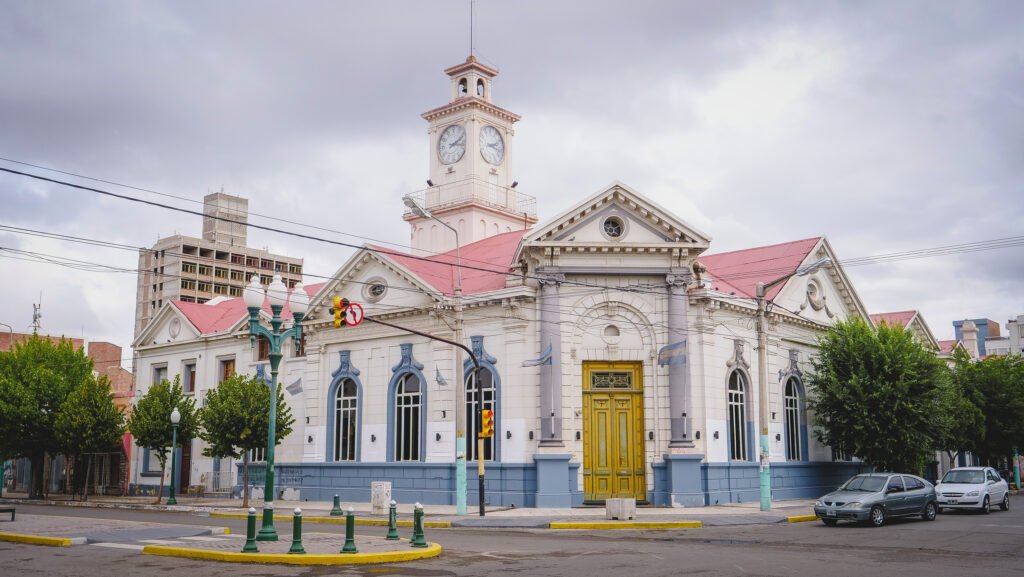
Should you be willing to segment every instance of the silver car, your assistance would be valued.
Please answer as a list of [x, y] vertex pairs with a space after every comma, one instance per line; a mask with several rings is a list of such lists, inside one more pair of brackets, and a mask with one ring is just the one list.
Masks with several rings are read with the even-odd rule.
[[928, 521], [934, 521], [938, 511], [935, 488], [925, 480], [913, 475], [889, 473], [873, 473], [854, 476], [835, 491], [820, 498], [815, 504], [815, 514], [825, 525], [834, 526], [839, 520], [866, 521], [877, 527], [884, 525], [888, 518], [904, 516], [919, 516]]

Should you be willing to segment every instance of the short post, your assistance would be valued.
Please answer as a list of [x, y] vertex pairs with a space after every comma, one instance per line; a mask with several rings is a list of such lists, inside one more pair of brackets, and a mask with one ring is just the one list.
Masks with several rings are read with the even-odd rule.
[[354, 540], [354, 531], [355, 521], [354, 510], [350, 505], [346, 518], [346, 536], [345, 543], [340, 552], [345, 554], [358, 552]]
[[397, 530], [397, 504], [395, 500], [390, 501], [389, 514], [388, 531], [386, 536], [386, 540], [397, 540], [400, 538]]
[[333, 498], [333, 506], [329, 514], [331, 516], [340, 516], [344, 514], [340, 507], [340, 497], [336, 494]]
[[425, 539], [423, 524], [423, 507], [420, 503], [416, 503], [414, 511], [414, 523], [413, 536], [409, 546], [421, 548], [429, 546]]
[[250, 507], [248, 511], [246, 542], [241, 552], [246, 553], [255, 553], [259, 552], [256, 542], [255, 536], [256, 534], [256, 508]]
[[293, 525], [293, 541], [288, 553], [291, 554], [306, 554], [301, 540], [302, 524], [302, 512], [300, 508], [294, 508]]

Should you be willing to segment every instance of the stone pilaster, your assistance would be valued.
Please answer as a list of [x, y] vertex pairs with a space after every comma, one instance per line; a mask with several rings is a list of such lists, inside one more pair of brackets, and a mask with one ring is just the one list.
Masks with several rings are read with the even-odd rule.
[[688, 328], [688, 298], [687, 289], [693, 280], [691, 271], [686, 268], [681, 271], [671, 273], [666, 276], [668, 295], [668, 337], [666, 345], [686, 340], [686, 362], [669, 364], [669, 398], [671, 435], [669, 447], [690, 448], [694, 446], [692, 435], [692, 393], [690, 389], [689, 339]]
[[551, 361], [540, 366], [540, 382], [541, 436], [539, 440], [540, 446], [563, 446], [562, 435], [562, 405], [561, 328], [559, 288], [565, 277], [561, 274], [539, 274], [539, 280], [541, 288], [538, 306], [540, 310], [540, 319], [541, 351], [551, 347]]

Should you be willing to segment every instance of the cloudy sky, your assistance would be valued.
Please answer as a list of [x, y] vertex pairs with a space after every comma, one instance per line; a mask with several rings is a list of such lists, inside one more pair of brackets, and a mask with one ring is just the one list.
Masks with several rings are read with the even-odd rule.
[[[713, 237], [712, 253], [826, 234], [842, 260], [948, 246], [947, 255], [847, 268], [857, 290], [871, 312], [920, 309], [938, 339], [951, 338], [953, 319], [987, 317], [1001, 323], [1024, 311], [1024, 247], [1012, 240], [1008, 248], [967, 252], [955, 245], [1021, 236], [1024, 219], [1024, 5], [1018, 2], [802, 2], [476, 1], [477, 58], [501, 71], [492, 91], [497, 104], [522, 115], [513, 144], [518, 190], [537, 197], [541, 221], [615, 180], [625, 182]], [[205, 193], [220, 190], [250, 198], [250, 211], [339, 231], [316, 233], [340, 241], [408, 243], [400, 196], [424, 187], [429, 157], [423, 112], [447, 102], [450, 88], [442, 69], [463, 61], [469, 52], [469, 0], [350, 2], [10, 1], [0, 22], [0, 158], [0, 165], [192, 209]], [[200, 218], [0, 173], [0, 270], [3, 276], [0, 321], [24, 332], [41, 294], [45, 332], [131, 344], [137, 278], [131, 273], [97, 272], [92, 263], [135, 269], [135, 252], [46, 239], [10, 230], [14, 227], [141, 246], [173, 233], [201, 235]], [[250, 244], [306, 259], [307, 273], [330, 275], [350, 253], [347, 249], [251, 230]], [[173, 198], [32, 168], [13, 160], [181, 197]], [[38, 261], [39, 254], [84, 261], [78, 269]], [[304, 230], [254, 217], [250, 221]]]

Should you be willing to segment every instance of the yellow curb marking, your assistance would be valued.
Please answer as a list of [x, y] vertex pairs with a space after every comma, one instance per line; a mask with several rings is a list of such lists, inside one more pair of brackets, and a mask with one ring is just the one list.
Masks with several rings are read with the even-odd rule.
[[[337, 524], [344, 524], [346, 520], [344, 516], [327, 517], [313, 516], [303, 516], [303, 522]], [[387, 526], [388, 522], [380, 519], [363, 519], [357, 518], [354, 523], [358, 525], [375, 526]], [[209, 513], [211, 517], [221, 518], [248, 519], [246, 514], [238, 513], [216, 512]], [[449, 521], [424, 521], [424, 528], [451, 528], [451, 522]], [[294, 517], [286, 515], [274, 515], [274, 521], [290, 521]], [[398, 527], [413, 527], [413, 521], [400, 520], [396, 522]]]
[[305, 565], [346, 565], [392, 563], [438, 557], [442, 551], [441, 545], [430, 543], [428, 547], [407, 550], [371, 553], [335, 554], [272, 554], [227, 552], [204, 549], [194, 549], [152, 545], [148, 545], [142, 550], [144, 554], [243, 563]]
[[806, 515], [790, 516], [786, 518], [789, 523], [795, 523], [804, 522], [815, 521], [819, 518], [815, 515], [811, 514], [810, 515]]
[[704, 525], [699, 521], [659, 522], [647, 522], [609, 521], [607, 522], [553, 522], [548, 525], [552, 529], [605, 529], [610, 530], [633, 529], [667, 529], [690, 528], [700, 528]]
[[38, 545], [63, 547], [66, 546], [71, 546], [71, 539], [66, 537], [55, 537], [24, 534], [8, 533], [0, 533], [0, 541], [5, 541], [30, 544]]

